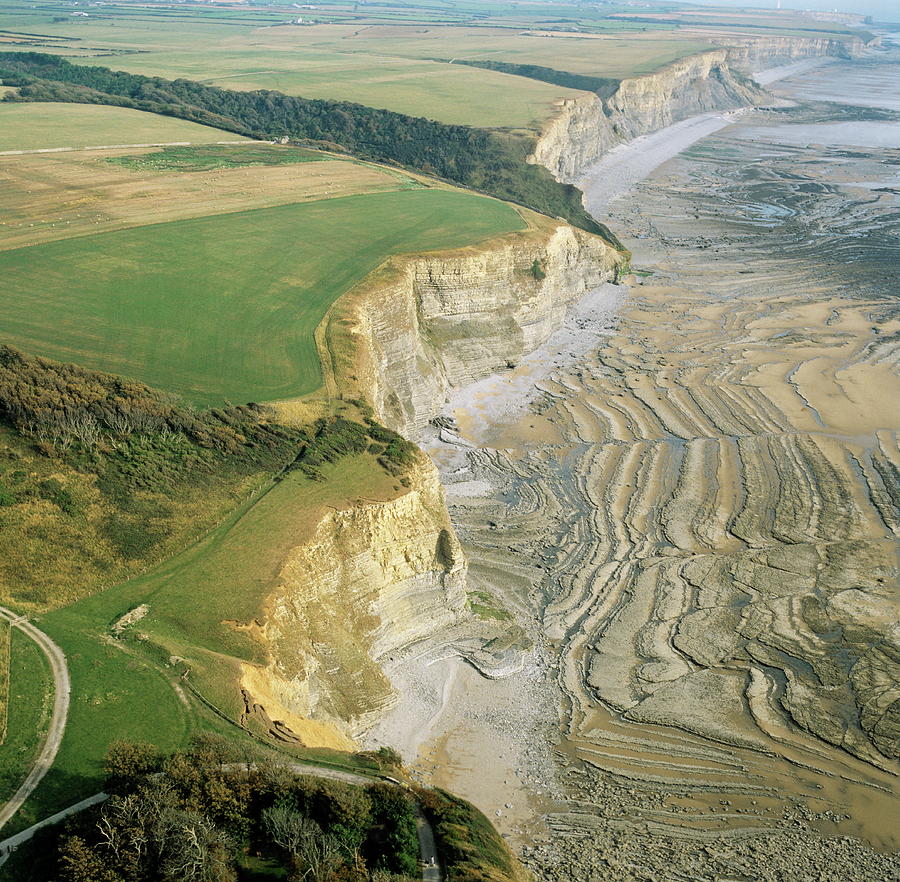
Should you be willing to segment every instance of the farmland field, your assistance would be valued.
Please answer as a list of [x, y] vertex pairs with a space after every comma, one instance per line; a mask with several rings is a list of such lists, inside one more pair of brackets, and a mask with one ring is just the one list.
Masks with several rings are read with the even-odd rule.
[[524, 227], [522, 217], [508, 204], [456, 191], [422, 189], [339, 198], [192, 219], [70, 239], [0, 252], [0, 273], [6, 282], [0, 297], [0, 335], [6, 342], [33, 353], [131, 377], [180, 394], [196, 403], [278, 399], [312, 392], [321, 385], [322, 374], [312, 333], [333, 301], [391, 254], [458, 247]]
[[185, 33], [174, 34], [164, 18], [150, 18], [137, 27], [135, 23], [110, 27], [109, 22], [84, 23], [75, 28], [50, 24], [48, 32], [71, 30], [83, 38], [126, 54], [79, 57], [78, 45], [48, 47], [78, 61], [151, 76], [182, 77], [235, 90], [269, 89], [307, 98], [345, 100], [451, 123], [485, 127], [538, 130], [561, 100], [578, 96], [577, 90], [501, 73], [445, 63], [451, 58], [488, 59], [549, 66], [599, 76], [615, 77], [650, 72], [674, 59], [710, 46], [696, 39], [646, 39], [620, 34], [572, 39], [556, 35], [522, 35], [500, 28], [438, 27], [431, 29], [330, 24], [307, 28], [241, 28], [191, 23]]
[[[345, 100], [456, 124], [535, 131], [552, 115], [561, 100], [582, 94], [575, 90], [522, 77], [447, 62], [451, 60], [487, 60], [536, 65], [597, 77], [622, 78], [650, 73], [679, 58], [731, 42], [735, 36], [791, 33], [792, 17], [776, 24], [761, 16], [671, 14], [671, 21], [605, 18], [595, 10], [581, 8], [576, 32], [557, 28], [550, 7], [482, 7], [485, 18], [473, 27], [471, 15], [476, 8], [425, 6], [378, 8], [366, 5], [365, 15], [326, 5], [304, 18], [304, 26], [288, 26], [291, 13], [260, 9], [170, 10], [121, 6], [108, 9], [102, 17], [60, 22], [34, 13], [0, 16], [0, 26], [20, 28], [25, 43], [34, 29], [43, 36], [34, 47], [67, 55], [77, 61], [150, 76], [182, 77], [235, 90], [270, 89], [301, 97]], [[834, 26], [825, 23], [801, 33], [807, 36], [841, 36]], [[87, 45], [107, 50], [99, 54], [87, 51]]]
[[0, 106], [0, 151], [90, 147], [108, 145], [180, 142], [201, 143], [242, 140], [240, 136], [187, 121], [131, 109], [88, 104], [30, 103], [2, 102]]
[[[293, 148], [248, 142], [248, 147], [210, 145], [206, 147], [103, 151], [76, 151], [54, 154], [29, 154], [5, 157], [0, 167], [0, 250], [146, 224], [333, 197], [410, 188], [421, 185], [399, 171]], [[319, 162], [289, 162], [293, 154], [318, 156]]]

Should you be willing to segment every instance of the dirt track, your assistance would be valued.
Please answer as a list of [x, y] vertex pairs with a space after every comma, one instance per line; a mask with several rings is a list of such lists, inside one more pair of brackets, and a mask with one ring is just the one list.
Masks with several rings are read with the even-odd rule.
[[60, 648], [47, 635], [25, 619], [4, 607], [0, 607], [0, 615], [37, 643], [49, 661], [54, 681], [54, 701], [46, 741], [33, 767], [15, 794], [0, 811], [0, 829], [12, 817], [34, 790], [52, 766], [62, 740], [67, 720], [71, 687], [65, 656]]

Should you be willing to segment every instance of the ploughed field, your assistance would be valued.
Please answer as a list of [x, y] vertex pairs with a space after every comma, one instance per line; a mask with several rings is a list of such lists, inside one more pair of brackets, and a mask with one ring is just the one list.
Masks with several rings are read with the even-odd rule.
[[[108, 156], [13, 157], [3, 177], [21, 175], [2, 199], [16, 201], [25, 218], [13, 217], [5, 229], [13, 242], [70, 235], [55, 241], [0, 251], [0, 271], [5, 281], [0, 297], [0, 337], [25, 351], [131, 377], [179, 394], [196, 403], [277, 399], [314, 392], [323, 381], [313, 333], [332, 302], [392, 254], [460, 247], [525, 226], [512, 206], [458, 191], [426, 188], [407, 176], [348, 161], [303, 162], [258, 166], [260, 147], [218, 147], [219, 157], [242, 150], [248, 164], [210, 169], [210, 149], [200, 150], [197, 163], [204, 171], [172, 171], [192, 164], [176, 151], [171, 162], [119, 158], [111, 163]], [[260, 208], [254, 206], [285, 200], [285, 196], [306, 201]], [[184, 219], [151, 223], [170, 212]], [[71, 194], [72, 178], [82, 181], [80, 193]], [[89, 234], [102, 225], [115, 231]]]

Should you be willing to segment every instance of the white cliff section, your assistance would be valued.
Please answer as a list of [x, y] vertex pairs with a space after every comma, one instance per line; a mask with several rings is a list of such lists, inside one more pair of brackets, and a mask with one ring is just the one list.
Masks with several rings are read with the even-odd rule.
[[331, 723], [337, 730], [353, 737], [395, 700], [380, 666], [392, 653], [458, 622], [466, 610], [466, 562], [446, 514], [443, 494], [434, 465], [424, 459], [411, 476], [411, 490], [395, 499], [359, 505], [325, 514], [310, 539], [291, 550], [282, 567], [277, 586], [269, 598], [264, 632], [273, 657], [265, 672], [268, 696], [299, 717]]
[[571, 181], [616, 145], [671, 125], [680, 120], [706, 113], [753, 103], [758, 94], [749, 82], [737, 79], [729, 67], [726, 50], [715, 50], [680, 60], [651, 75], [623, 80], [614, 94], [606, 101], [593, 94], [565, 101], [556, 117], [546, 126], [533, 151], [531, 161], [545, 165], [558, 179]]

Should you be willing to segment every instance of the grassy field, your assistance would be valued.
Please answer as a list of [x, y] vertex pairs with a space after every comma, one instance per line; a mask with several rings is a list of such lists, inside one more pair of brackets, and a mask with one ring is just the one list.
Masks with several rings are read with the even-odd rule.
[[329, 160], [329, 155], [320, 151], [262, 143], [254, 143], [247, 146], [226, 146], [217, 144], [194, 146], [169, 146], [162, 149], [133, 154], [120, 155], [109, 157], [108, 161], [126, 168], [142, 171], [172, 171], [187, 172], [208, 171], [221, 168], [292, 165], [302, 163]]
[[180, 142], [201, 143], [242, 140], [238, 135], [182, 120], [125, 108], [83, 104], [57, 104], [0, 102], [0, 151], [49, 149], [67, 147], [76, 148], [108, 145]]
[[422, 189], [318, 201], [147, 226], [0, 252], [0, 271], [6, 283], [0, 298], [0, 335], [7, 342], [29, 352], [139, 379], [156, 387], [179, 393], [197, 403], [278, 399], [313, 392], [323, 380], [312, 333], [333, 301], [391, 254], [457, 247], [524, 227], [524, 221], [510, 205], [456, 191]]
[[38, 646], [18, 629], [12, 629], [9, 635], [9, 661], [8, 724], [7, 736], [0, 748], [0, 802], [5, 802], [17, 789], [39, 751], [49, 718], [52, 701], [52, 678], [47, 660]]
[[[375, 25], [350, 38], [346, 29], [333, 28], [333, 42], [354, 42], [363, 52], [368, 45], [377, 46], [381, 53], [405, 57], [504, 61], [521, 64], [536, 64], [556, 69], [602, 77], [619, 78], [653, 72], [671, 61], [711, 47], [708, 42], [676, 36], [668, 32], [639, 35], [618, 35], [554, 32], [543, 30], [526, 33], [507, 30], [466, 27], [434, 28], [424, 35]], [[268, 39], [286, 44], [295, 36], [291, 33], [278, 32]]]
[[[335, 197], [414, 188], [421, 185], [400, 171], [332, 157], [318, 152], [316, 162], [293, 162], [293, 155], [309, 156], [311, 152], [292, 147], [252, 144], [248, 147], [211, 145], [203, 147], [105, 151], [76, 151], [54, 154], [31, 154], [5, 157], [0, 170], [0, 250], [155, 223]], [[266, 158], [266, 165], [247, 164], [250, 157]]]

